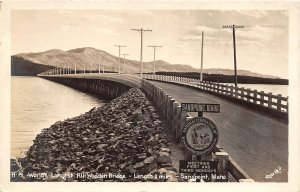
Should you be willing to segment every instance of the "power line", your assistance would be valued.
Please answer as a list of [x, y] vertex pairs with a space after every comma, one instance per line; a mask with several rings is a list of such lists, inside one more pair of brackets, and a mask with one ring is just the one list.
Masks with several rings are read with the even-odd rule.
[[249, 25], [245, 25], [244, 27], [251, 28], [288, 28], [288, 26], [280, 25], [276, 25], [278, 26], [274, 25], [251, 25], [253, 26]]
[[113, 45], [119, 48], [119, 61], [118, 59], [119, 63], [119, 75], [120, 73], [120, 59], [121, 51], [121, 47], [127, 47], [124, 45]]
[[245, 27], [242, 25], [224, 25], [223, 28], [227, 28], [232, 29], [233, 35], [233, 40], [234, 56], [234, 63], [235, 79], [235, 87], [237, 87], [237, 70], [236, 55], [236, 48], [235, 33], [236, 29], [243, 28]]
[[142, 29], [131, 29], [131, 30], [140, 32], [141, 34], [141, 44], [140, 59], [140, 76], [142, 79], [143, 75], [142, 75], [143, 73], [143, 66], [142, 62], [143, 50], [143, 33], [149, 31], [147, 32], [151, 32], [153, 31], [149, 29], [145, 29], [141, 28]]
[[155, 76], [155, 70], [156, 72], [155, 68], [156, 64], [156, 48], [159, 48], [163, 46], [155, 45], [151, 45], [147, 47], [153, 47], [154, 52], [154, 56], [153, 69], [153, 73]]

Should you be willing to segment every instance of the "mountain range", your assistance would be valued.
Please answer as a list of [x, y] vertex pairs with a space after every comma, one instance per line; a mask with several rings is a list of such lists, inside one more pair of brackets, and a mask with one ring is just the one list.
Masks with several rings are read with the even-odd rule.
[[[47, 51], [34, 53], [23, 53], [17, 54], [12, 56], [12, 75], [35, 75], [46, 70], [56, 67], [70, 67], [74, 69], [76, 64], [76, 69], [79, 70], [98, 70], [99, 62], [101, 66], [101, 71], [103, 66], [105, 71], [110, 71], [119, 72], [119, 57], [104, 51], [89, 47], [85, 47], [83, 48], [78, 48], [65, 51], [57, 49], [52, 49]], [[189, 65], [177, 64], [171, 64], [165, 61], [161, 60], [156, 60], [156, 71], [179, 72], [197, 72], [201, 71]], [[126, 73], [140, 73], [140, 62], [135, 60], [125, 59], [126, 67]], [[233, 75], [234, 71], [229, 69], [212, 68], [208, 69], [203, 69], [203, 73], [210, 74], [214, 74]], [[238, 70], [238, 75], [257, 77], [266, 78], [279, 78], [277, 77], [268, 75], [260, 74], [245, 70]], [[153, 61], [149, 62], [143, 62], [143, 73], [149, 73], [153, 72]], [[120, 66], [121, 72], [123, 72], [123, 57], [120, 61], [121, 65]]]

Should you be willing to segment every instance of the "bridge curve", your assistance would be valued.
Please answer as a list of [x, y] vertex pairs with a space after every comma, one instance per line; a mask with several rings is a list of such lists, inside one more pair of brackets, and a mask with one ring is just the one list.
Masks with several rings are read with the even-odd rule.
[[[283, 174], [275, 178], [279, 181], [287, 181], [288, 161], [288, 126], [286, 122], [264, 113], [258, 110], [242, 105], [237, 104], [232, 101], [187, 87], [163, 82], [153, 81], [151, 83], [160, 88], [169, 94], [179, 103], [183, 102], [208, 103], [219, 103], [221, 106], [221, 113], [205, 113], [204, 116], [213, 120], [219, 129], [220, 136], [219, 139], [219, 143], [248, 175], [256, 181], [265, 181], [265, 176], [273, 172], [279, 166], [281, 166]], [[197, 114], [190, 113], [192, 116], [196, 116]]]
[[[212, 119], [219, 128], [220, 136], [219, 143], [247, 173], [252, 178], [256, 181], [265, 181], [265, 176], [271, 173], [280, 166], [283, 172], [276, 177], [276, 181], [287, 181], [288, 161], [288, 127], [287, 122], [269, 115], [262, 111], [243, 105], [238, 104], [234, 102], [215, 95], [196, 90], [190, 87], [186, 87], [174, 84], [155, 81], [151, 81], [155, 86], [159, 87], [170, 95], [178, 102], [194, 102], [221, 103], [221, 113], [217, 114], [203, 114], [208, 118]], [[108, 74], [90, 74], [85, 74], [51, 75], [51, 77], [63, 78], [90, 79], [113, 81], [124, 84], [130, 87], [141, 88], [141, 80], [138, 76], [132, 75]], [[42, 77], [47, 77], [47, 75], [39, 75]]]
[[[80, 73], [78, 74], [74, 74], [56, 75], [51, 75], [51, 77], [71, 78], [86, 79], [97, 79], [108, 80], [125, 84], [133, 88], [141, 88], [141, 80], [138, 76], [134, 75], [125, 74], [109, 73], [102, 74], [92, 73]], [[46, 75], [40, 74], [39, 77], [49, 77], [49, 75]]]

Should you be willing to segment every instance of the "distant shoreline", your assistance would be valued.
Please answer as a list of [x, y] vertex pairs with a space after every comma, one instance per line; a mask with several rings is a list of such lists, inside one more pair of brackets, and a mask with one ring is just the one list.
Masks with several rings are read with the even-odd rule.
[[[238, 75], [238, 83], [241, 84], [261, 84], [280, 85], [286, 85], [290, 84], [288, 79], [274, 78], [268, 78], [258, 77], [252, 76]], [[234, 83], [234, 75], [213, 74], [211, 74], [203, 73], [203, 80], [206, 81], [222, 83]], [[174, 76], [198, 79], [200, 78], [200, 73], [194, 72], [156, 72], [157, 75], [163, 75]]]

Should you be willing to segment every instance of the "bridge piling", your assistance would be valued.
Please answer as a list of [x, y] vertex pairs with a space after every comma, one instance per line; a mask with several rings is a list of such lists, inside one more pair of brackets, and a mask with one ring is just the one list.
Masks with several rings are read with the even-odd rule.
[[106, 99], [113, 99], [119, 96], [125, 92], [130, 89], [130, 86], [117, 82], [113, 82], [108, 80], [96, 79], [78, 78], [59, 76], [41, 76], [41, 77], [70, 87], [81, 90], [84, 92], [91, 93], [98, 95]]

